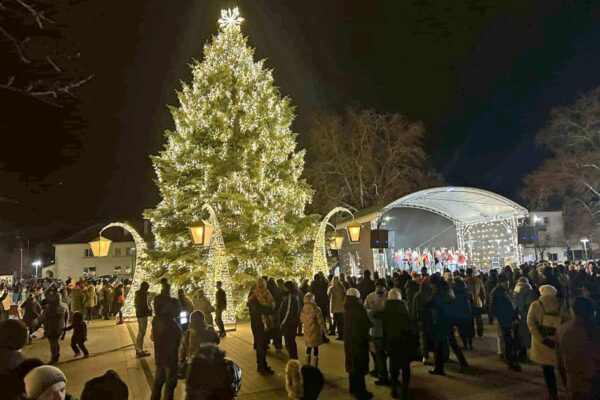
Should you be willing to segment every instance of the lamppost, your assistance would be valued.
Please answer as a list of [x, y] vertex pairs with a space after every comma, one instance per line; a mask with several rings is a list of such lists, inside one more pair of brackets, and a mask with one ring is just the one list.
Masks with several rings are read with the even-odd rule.
[[584, 255], [586, 260], [588, 259], [587, 248], [587, 244], [589, 241], [589, 239], [587, 238], [583, 238], [579, 240], [583, 243], [584, 251]]
[[227, 303], [227, 308], [223, 314], [223, 322], [226, 324], [236, 324], [236, 316], [233, 307], [233, 290], [229, 270], [226, 251], [219, 222], [218, 221], [216, 212], [212, 206], [208, 204], [204, 204], [201, 210], [209, 213], [209, 222], [202, 220], [196, 223], [191, 224], [188, 228], [194, 245], [200, 247], [209, 247], [208, 266], [207, 273], [205, 278], [204, 291], [210, 301], [214, 302], [215, 298], [214, 294], [217, 281], [222, 281], [222, 286], [226, 293]]
[[[318, 272], [322, 272], [327, 276], [329, 272], [326, 255], [325, 233], [331, 217], [338, 212], [343, 212], [352, 216], [353, 216], [352, 212], [348, 209], [343, 207], [336, 207], [328, 213], [320, 224], [316, 235], [313, 250], [313, 274], [317, 274]], [[360, 240], [360, 235], [362, 226], [363, 225], [353, 220], [346, 228], [350, 243], [358, 243]]]
[[37, 260], [33, 262], [32, 265], [35, 266], [35, 276], [37, 279], [38, 275], [38, 266], [39, 268], [42, 264], [43, 263], [39, 260]]

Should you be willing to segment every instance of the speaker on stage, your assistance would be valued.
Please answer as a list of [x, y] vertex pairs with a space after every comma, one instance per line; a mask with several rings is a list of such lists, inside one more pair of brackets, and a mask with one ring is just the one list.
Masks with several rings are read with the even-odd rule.
[[379, 249], [388, 248], [388, 230], [384, 229], [372, 229], [370, 232], [370, 238], [371, 248], [375, 248]]

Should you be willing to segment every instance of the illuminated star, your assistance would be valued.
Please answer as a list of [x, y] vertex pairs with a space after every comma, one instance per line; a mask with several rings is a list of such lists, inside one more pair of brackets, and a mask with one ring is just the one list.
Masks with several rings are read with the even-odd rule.
[[240, 16], [239, 11], [237, 7], [231, 9], [221, 10], [221, 17], [218, 21], [220, 27], [224, 29], [230, 27], [235, 26], [239, 26], [244, 19]]

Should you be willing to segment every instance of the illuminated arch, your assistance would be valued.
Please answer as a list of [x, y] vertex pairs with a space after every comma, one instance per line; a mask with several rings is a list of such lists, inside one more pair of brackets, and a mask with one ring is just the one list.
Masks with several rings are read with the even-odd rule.
[[326, 256], [326, 248], [325, 235], [327, 226], [331, 217], [338, 212], [343, 212], [353, 216], [352, 212], [348, 209], [343, 207], [336, 207], [328, 213], [320, 224], [316, 236], [313, 251], [313, 275], [323, 271], [326, 277], [329, 273], [329, 269]]

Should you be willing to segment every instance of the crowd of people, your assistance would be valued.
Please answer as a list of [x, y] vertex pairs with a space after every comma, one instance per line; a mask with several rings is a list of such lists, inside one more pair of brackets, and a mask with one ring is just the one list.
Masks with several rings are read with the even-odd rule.
[[[461, 373], [470, 370], [467, 356], [485, 332], [484, 314], [497, 339], [497, 352], [509, 370], [519, 373], [524, 362], [539, 364], [551, 399], [558, 399], [557, 371], [571, 399], [600, 399], [600, 316], [595, 311], [600, 302], [600, 271], [593, 262], [586, 265], [578, 263], [554, 266], [541, 263], [484, 272], [468, 269], [430, 274], [425, 268], [418, 272], [397, 271], [387, 277], [365, 270], [361, 277], [316, 274], [312, 280], [288, 281], [265, 276], [258, 279], [250, 291], [247, 301], [258, 373], [268, 378], [276, 372], [268, 364], [270, 346], [277, 354], [285, 350], [289, 357], [285, 372], [286, 388], [290, 399], [317, 399], [324, 384], [323, 375], [319, 369], [320, 348], [330, 342], [330, 337], [343, 342], [349, 392], [357, 399], [374, 398], [367, 386], [366, 375], [373, 375], [375, 385], [389, 387], [391, 398], [408, 399], [412, 362], [431, 365], [431, 375], [443, 376], [452, 351]], [[202, 289], [188, 295], [182, 288], [172, 297], [170, 282], [162, 279], [160, 293], [152, 298], [149, 283], [143, 282], [133, 296], [138, 327], [135, 349], [138, 358], [151, 355], [143, 346], [150, 321], [155, 366], [151, 400], [173, 399], [178, 380], [184, 380], [187, 399], [234, 399], [241, 388], [241, 368], [218, 347], [226, 335], [222, 316], [228, 304], [220, 281], [213, 290], [214, 305]], [[6, 398], [46, 399], [41, 394], [56, 391], [66, 396], [66, 378], [59, 369], [36, 360], [24, 360], [19, 350], [28, 343], [41, 324], [50, 346], [50, 364], [56, 364], [60, 356], [60, 340], [71, 330], [71, 347], [76, 356], [88, 357], [87, 326], [94, 318], [115, 319], [117, 324], [122, 323], [121, 308], [130, 286], [127, 282], [81, 280], [61, 286], [27, 285], [26, 299], [21, 303], [22, 321], [2, 317], [0, 329], [0, 377], [9, 378], [15, 395]], [[120, 396], [102, 398], [127, 399], [127, 387], [112, 370], [94, 384], [100, 388], [103, 382], [119, 382]], [[6, 297], [6, 287], [0, 287], [0, 302]], [[298, 351], [297, 343], [304, 343], [304, 353]]]

